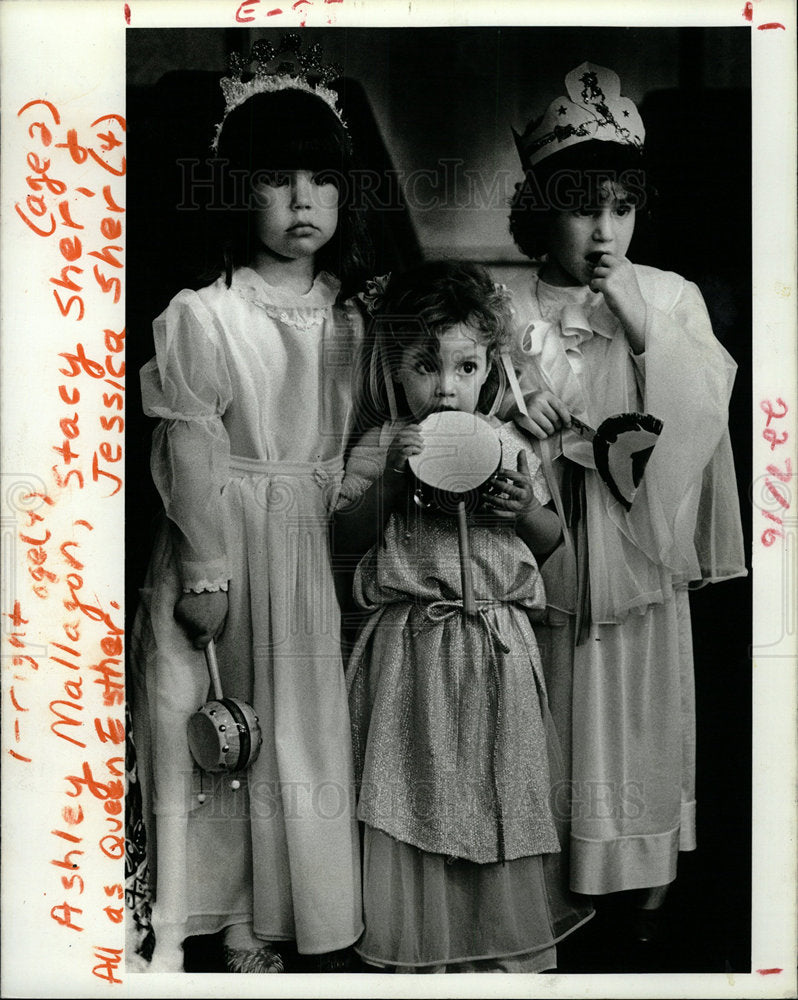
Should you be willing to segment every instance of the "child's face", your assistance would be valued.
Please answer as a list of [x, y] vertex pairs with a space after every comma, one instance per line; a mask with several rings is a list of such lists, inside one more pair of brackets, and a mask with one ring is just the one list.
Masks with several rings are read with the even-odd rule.
[[556, 212], [550, 225], [548, 260], [545, 270], [545, 280], [551, 284], [562, 286], [587, 285], [592, 277], [593, 265], [597, 259], [596, 254], [607, 252], [619, 257], [625, 257], [633, 235], [635, 223], [635, 209], [622, 185], [606, 183], [599, 191], [595, 203], [573, 211]]
[[307, 170], [294, 170], [259, 176], [257, 183], [253, 183], [255, 225], [256, 233], [262, 244], [275, 255], [290, 260], [312, 256], [333, 237], [338, 223], [338, 187], [330, 182], [323, 182], [322, 176]]
[[464, 324], [457, 324], [438, 336], [437, 342], [420, 343], [405, 349], [395, 378], [403, 387], [411, 415], [419, 421], [433, 411], [448, 409], [473, 413], [476, 409], [480, 392], [489, 372], [487, 349], [474, 330]]

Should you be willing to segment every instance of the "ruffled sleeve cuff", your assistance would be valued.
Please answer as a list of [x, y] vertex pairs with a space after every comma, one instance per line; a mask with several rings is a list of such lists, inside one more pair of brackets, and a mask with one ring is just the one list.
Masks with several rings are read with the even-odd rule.
[[189, 593], [224, 592], [228, 591], [229, 582], [201, 580], [189, 587], [183, 587], [183, 593]]
[[219, 559], [211, 561], [195, 562], [185, 560], [181, 561], [182, 591], [195, 593], [208, 592], [227, 591], [231, 575], [226, 560]]

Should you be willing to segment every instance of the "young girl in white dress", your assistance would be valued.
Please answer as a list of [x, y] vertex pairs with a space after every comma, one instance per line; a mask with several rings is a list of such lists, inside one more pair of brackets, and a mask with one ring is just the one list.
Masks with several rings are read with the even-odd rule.
[[390, 279], [375, 314], [374, 392], [368, 397], [373, 425], [351, 451], [340, 503], [352, 505], [335, 516], [336, 550], [374, 543], [355, 571], [356, 602], [369, 613], [347, 668], [357, 770], [360, 782], [358, 814], [364, 825], [364, 935], [356, 949], [366, 962], [403, 972], [538, 971], [556, 966], [556, 942], [589, 916], [589, 910], [574, 908], [561, 875], [560, 845], [550, 798], [558, 772], [558, 751], [547, 707], [539, 654], [529, 618], [541, 614], [546, 599], [534, 554], [550, 552], [561, 534], [556, 514], [544, 506], [550, 498], [535, 458], [527, 453], [525, 436], [512, 424], [495, 423], [502, 446], [502, 468], [494, 474], [469, 525], [475, 616], [464, 619], [456, 517], [420, 509], [412, 500], [413, 482], [407, 459], [424, 451], [419, 421], [434, 410], [488, 411], [497, 391], [498, 355], [509, 333], [506, 294], [476, 265], [432, 263]]
[[[688, 587], [745, 574], [735, 477], [727, 427], [729, 398], [737, 366], [714, 335], [699, 289], [677, 274], [631, 263], [626, 254], [648, 189], [641, 153], [645, 129], [633, 101], [621, 97], [618, 76], [610, 70], [584, 63], [566, 76], [567, 95], [558, 99], [516, 139], [527, 178], [517, 189], [509, 224], [517, 245], [536, 263], [513, 291], [529, 427], [553, 459], [553, 487], [562, 491], [563, 511], [571, 525], [574, 546], [561, 546], [544, 566], [549, 609], [547, 625], [539, 630], [553, 713], [571, 763], [571, 887], [590, 895], [640, 889], [633, 931], [639, 940], [650, 941], [667, 886], [675, 878], [678, 851], [695, 849], [695, 705]], [[597, 473], [591, 446], [571, 425], [571, 414], [595, 429], [607, 416], [645, 410], [665, 425], [629, 512], [615, 499]]]
[[[362, 324], [358, 310], [342, 300], [340, 278], [356, 276], [363, 249], [350, 176], [350, 139], [329, 91], [301, 79], [256, 75], [251, 83], [227, 82], [228, 109], [218, 136], [218, 155], [244, 204], [228, 203], [229, 242], [225, 246], [226, 273], [201, 291], [181, 291], [154, 324], [156, 355], [141, 371], [145, 411], [160, 420], [153, 442], [152, 470], [167, 516], [155, 548], [133, 639], [135, 725], [155, 887], [153, 969], [182, 969], [181, 943], [187, 936], [223, 932], [227, 967], [234, 972], [281, 972], [280, 942], [295, 941], [299, 952], [320, 956], [320, 969], [338, 967], [334, 954], [352, 945], [362, 931], [359, 843], [350, 790], [352, 779], [351, 736], [328, 544], [328, 516], [341, 480], [343, 448], [350, 428], [352, 363]], [[191, 759], [186, 736], [187, 720], [210, 695], [203, 647], [215, 638], [224, 694], [250, 703], [259, 717], [264, 743], [250, 771], [236, 775], [202, 775]]]

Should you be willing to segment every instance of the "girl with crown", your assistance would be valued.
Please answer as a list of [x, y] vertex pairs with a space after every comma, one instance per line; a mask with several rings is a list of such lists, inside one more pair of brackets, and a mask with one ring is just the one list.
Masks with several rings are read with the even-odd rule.
[[[502, 352], [511, 332], [507, 294], [477, 265], [434, 261], [390, 278], [375, 307], [367, 412], [374, 422], [351, 451], [334, 528], [337, 552], [373, 545], [357, 566], [354, 591], [358, 605], [368, 613], [347, 668], [356, 763], [360, 786], [358, 815], [364, 822], [364, 935], [356, 950], [368, 963], [405, 972], [534, 972], [556, 967], [556, 943], [590, 916], [590, 908], [574, 902], [565, 884], [551, 790], [559, 774], [559, 751], [550, 723], [538, 651], [530, 621], [545, 605], [535, 552], [542, 557], [556, 545], [561, 530], [535, 456], [526, 457], [526, 436], [511, 422], [499, 423], [490, 402], [501, 397]], [[458, 556], [459, 525], [447, 498], [424, 492], [412, 472], [414, 457], [434, 454], [425, 417], [433, 419], [455, 417], [461, 438], [447, 437], [443, 451], [458, 454], [465, 470], [480, 452], [484, 434], [500, 453], [486, 462], [494, 474], [472, 503], [469, 555]], [[467, 559], [473, 582], [464, 582], [461, 560]]]
[[[530, 274], [514, 290], [518, 316], [517, 345], [527, 415], [518, 417], [537, 438], [569, 536], [544, 566], [549, 620], [539, 631], [553, 712], [571, 767], [571, 887], [579, 893], [603, 894], [636, 889], [633, 931], [640, 942], [657, 935], [659, 909], [676, 874], [678, 851], [695, 849], [695, 708], [688, 588], [745, 574], [735, 477], [727, 427], [727, 411], [736, 365], [714, 336], [699, 289], [677, 274], [635, 264], [626, 255], [648, 192], [642, 154], [644, 127], [634, 102], [621, 96], [619, 79], [612, 71], [585, 63], [566, 76], [567, 95], [559, 98], [516, 139], [527, 177], [516, 189], [509, 225], [518, 247], [535, 262]], [[643, 410], [662, 420], [662, 430], [630, 509], [618, 501], [600, 478], [591, 446], [578, 431], [586, 424], [594, 428], [611, 415]]]
[[[228, 106], [216, 140], [228, 179], [248, 178], [242, 204], [234, 201], [240, 182], [228, 189], [224, 274], [201, 291], [181, 291], [154, 323], [156, 355], [141, 372], [145, 411], [160, 420], [153, 442], [152, 470], [167, 516], [156, 545], [133, 637], [135, 722], [155, 884], [153, 915], [156, 942], [153, 969], [182, 969], [181, 942], [188, 936], [222, 932], [227, 969], [234, 972], [282, 972], [280, 942], [295, 941], [299, 953], [319, 956], [320, 970], [337, 968], [362, 931], [359, 844], [353, 806], [351, 732], [340, 649], [339, 616], [329, 560], [327, 526], [342, 474], [342, 453], [350, 428], [353, 357], [360, 334], [360, 311], [342, 297], [364, 266], [364, 230], [355, 207], [351, 142], [330, 89], [311, 85], [302, 73], [276, 76], [262, 71], [275, 52], [255, 51], [260, 69], [248, 83], [239, 74], [222, 82]], [[199, 773], [189, 753], [186, 722], [208, 696], [209, 680], [202, 649], [214, 639], [225, 695], [251, 704], [260, 722], [264, 744], [249, 771], [232, 776]]]

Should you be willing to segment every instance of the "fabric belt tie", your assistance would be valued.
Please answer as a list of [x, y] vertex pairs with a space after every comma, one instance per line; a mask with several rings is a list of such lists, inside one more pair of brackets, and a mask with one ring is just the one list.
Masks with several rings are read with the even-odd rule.
[[[497, 779], [498, 738], [502, 722], [503, 711], [497, 654], [496, 647], [506, 654], [510, 654], [510, 648], [504, 641], [498, 629], [486, 613], [493, 608], [506, 606], [506, 602], [479, 600], [476, 603], [476, 614], [472, 618], [481, 622], [489, 636], [489, 666], [493, 684], [493, 696], [495, 703], [495, 723], [492, 743], [491, 760], [492, 782], [497, 819], [497, 852], [499, 862], [505, 864], [505, 846], [503, 814]], [[462, 617], [463, 600], [441, 599], [422, 606], [427, 622], [427, 627], [445, 622], [457, 616]], [[415, 636], [426, 624], [422, 624], [412, 631]]]
[[328, 480], [343, 473], [343, 463], [340, 457], [324, 460], [309, 462], [296, 462], [285, 460], [258, 459], [234, 455], [229, 455], [229, 470], [252, 474], [268, 474], [311, 478]]

